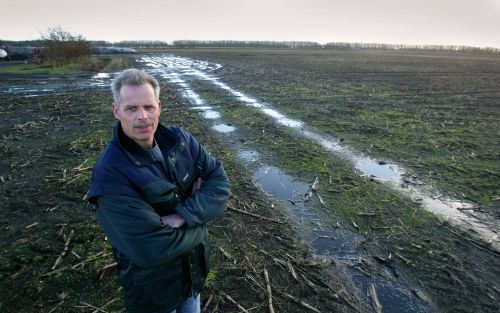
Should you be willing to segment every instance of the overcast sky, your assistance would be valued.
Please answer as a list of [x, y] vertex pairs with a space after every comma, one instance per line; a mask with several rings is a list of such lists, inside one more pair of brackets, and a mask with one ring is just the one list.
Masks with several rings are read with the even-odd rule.
[[500, 48], [500, 0], [265, 0], [159, 0], [137, 1], [115, 0], [88, 0], [84, 1], [60, 0], [26, 0], [3, 2], [0, 20], [0, 40], [21, 40], [36, 39], [49, 27], [59, 26], [68, 31], [84, 35], [87, 39], [112, 41], [127, 40], [154, 40], [171, 41], [181, 39], [219, 40], [298, 40], [323, 42], [372, 42], [383, 43], [463, 45]]

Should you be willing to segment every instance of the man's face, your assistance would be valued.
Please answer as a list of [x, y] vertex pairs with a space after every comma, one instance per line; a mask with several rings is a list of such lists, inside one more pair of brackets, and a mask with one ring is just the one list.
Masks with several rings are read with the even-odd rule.
[[148, 149], [152, 148], [154, 138], [154, 134], [157, 128], [160, 114], [160, 102], [155, 97], [153, 88], [150, 84], [146, 83], [138, 86], [123, 85], [120, 90], [120, 104], [113, 103], [112, 108], [115, 117], [121, 122], [121, 126], [125, 134], [144, 149]]

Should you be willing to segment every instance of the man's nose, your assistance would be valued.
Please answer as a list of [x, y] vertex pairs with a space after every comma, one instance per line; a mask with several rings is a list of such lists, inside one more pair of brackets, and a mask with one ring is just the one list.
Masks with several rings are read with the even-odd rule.
[[148, 116], [147, 111], [143, 108], [142, 108], [138, 110], [138, 118], [141, 119], [146, 119]]

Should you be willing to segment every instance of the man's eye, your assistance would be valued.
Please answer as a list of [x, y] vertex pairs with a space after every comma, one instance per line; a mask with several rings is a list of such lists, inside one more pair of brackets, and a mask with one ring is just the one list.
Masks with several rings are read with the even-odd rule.
[[132, 112], [136, 110], [136, 108], [134, 107], [129, 107], [125, 109], [128, 111], [132, 111]]

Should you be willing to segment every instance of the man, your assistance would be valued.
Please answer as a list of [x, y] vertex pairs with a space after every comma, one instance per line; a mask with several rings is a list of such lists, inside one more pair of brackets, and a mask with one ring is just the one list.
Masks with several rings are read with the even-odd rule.
[[178, 128], [159, 124], [161, 109], [159, 98], [159, 84], [153, 77], [140, 70], [129, 69], [118, 75], [112, 83], [113, 102], [112, 111], [117, 120], [113, 138], [102, 153], [94, 168], [88, 198], [96, 207], [97, 218], [111, 245], [118, 264], [118, 279], [123, 287], [125, 306], [129, 312], [159, 313], [176, 312], [200, 312], [200, 293], [208, 272], [209, 250], [206, 224], [223, 214], [230, 191], [228, 180], [222, 165], [213, 157], [189, 134]]

